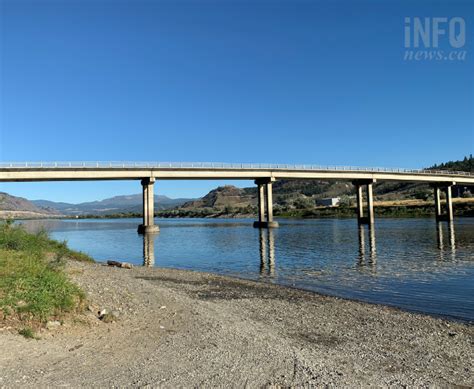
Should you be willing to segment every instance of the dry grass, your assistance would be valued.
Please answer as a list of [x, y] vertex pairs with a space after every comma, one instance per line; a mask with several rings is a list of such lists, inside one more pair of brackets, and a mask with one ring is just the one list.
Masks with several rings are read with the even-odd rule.
[[[433, 200], [409, 199], [405, 200], [381, 201], [375, 201], [373, 205], [381, 207], [404, 206], [419, 206], [428, 205], [433, 206]], [[474, 198], [453, 198], [453, 203], [460, 204], [474, 204]], [[446, 202], [442, 199], [441, 203], [443, 204]]]

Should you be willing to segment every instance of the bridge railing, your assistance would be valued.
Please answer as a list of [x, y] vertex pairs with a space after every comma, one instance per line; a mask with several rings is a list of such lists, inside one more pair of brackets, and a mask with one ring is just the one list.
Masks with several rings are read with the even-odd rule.
[[96, 161], [78, 162], [0, 162], [0, 169], [52, 169], [56, 168], [60, 169], [75, 168], [79, 169], [86, 168], [91, 169], [95, 168], [100, 169], [167, 169], [218, 169], [227, 170], [231, 169], [275, 170], [314, 171], [340, 171], [355, 172], [386, 173], [401, 173], [416, 174], [441, 175], [474, 176], [474, 173], [458, 171], [442, 170], [417, 169], [395, 168], [369, 167], [328, 165], [298, 164], [278, 164], [256, 163], [227, 163], [205, 162], [150, 162]]

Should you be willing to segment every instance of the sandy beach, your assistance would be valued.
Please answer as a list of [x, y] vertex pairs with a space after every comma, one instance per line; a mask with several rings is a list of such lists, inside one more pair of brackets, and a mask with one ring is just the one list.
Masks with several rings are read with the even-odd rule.
[[[65, 320], [63, 324], [40, 332], [40, 340], [25, 339], [7, 328], [0, 331], [0, 387], [90, 386], [101, 387], [250, 387], [369, 386], [384, 387], [473, 386], [474, 326], [402, 311], [396, 309], [340, 299], [273, 285], [240, 280], [203, 273], [154, 268], [120, 269], [97, 264], [69, 262], [66, 270], [71, 277], [88, 295], [89, 306], [85, 314]], [[105, 309], [118, 318], [113, 322], [106, 323], [98, 319], [98, 312]]]

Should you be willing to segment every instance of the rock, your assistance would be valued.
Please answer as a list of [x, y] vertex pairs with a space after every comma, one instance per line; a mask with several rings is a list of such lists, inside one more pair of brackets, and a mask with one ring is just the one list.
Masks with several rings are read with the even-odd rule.
[[112, 266], [129, 269], [132, 269], [133, 267], [132, 265], [126, 262], [122, 262], [110, 260], [108, 260], [107, 263], [107, 265]]
[[48, 321], [46, 324], [46, 328], [49, 330], [56, 329], [61, 326], [61, 322], [59, 321]]
[[116, 321], [117, 319], [117, 317], [112, 313], [106, 313], [100, 317], [100, 320], [104, 322], [105, 323], [112, 323]]

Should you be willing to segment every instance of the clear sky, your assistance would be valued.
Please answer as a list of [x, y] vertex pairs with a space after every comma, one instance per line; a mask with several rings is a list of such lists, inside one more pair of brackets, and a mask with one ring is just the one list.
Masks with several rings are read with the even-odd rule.
[[[0, 108], [0, 161], [195, 161], [305, 163], [395, 167], [425, 167], [437, 162], [460, 158], [474, 151], [474, 128], [473, 1], [198, 1], [84, 0], [80, 1], [0, 0], [1, 51]], [[404, 61], [404, 17], [424, 17], [462, 17], [466, 24], [466, 59], [462, 61]], [[138, 193], [140, 188], [137, 182], [33, 183], [1, 184], [0, 190], [28, 198], [75, 202], [99, 199], [121, 194]], [[193, 197], [202, 195], [219, 182], [158, 182], [157, 192], [174, 197]]]

